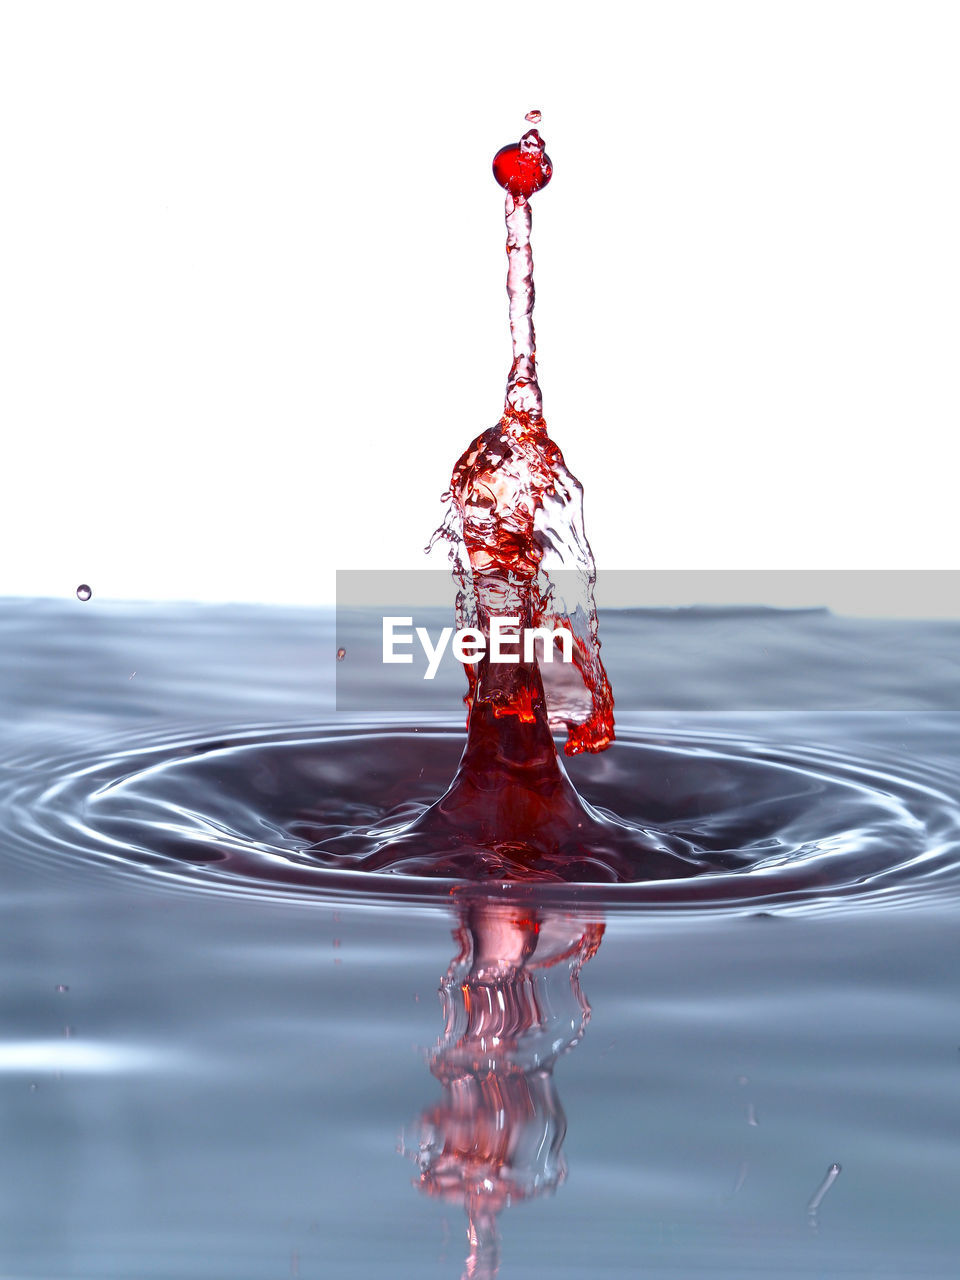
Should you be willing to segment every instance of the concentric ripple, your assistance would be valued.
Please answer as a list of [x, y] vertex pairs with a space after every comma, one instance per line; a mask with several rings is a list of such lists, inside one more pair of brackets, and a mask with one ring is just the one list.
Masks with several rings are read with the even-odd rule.
[[[26, 857], [87, 868], [93, 865], [181, 886], [302, 898], [318, 892], [418, 898], [450, 893], [463, 879], [484, 878], [495, 884], [503, 871], [478, 857], [474, 871], [461, 859], [455, 876], [402, 844], [403, 829], [448, 785], [463, 746], [463, 729], [356, 726], [350, 729], [246, 730], [226, 736], [120, 746], [87, 760], [45, 760], [11, 770], [9, 836]], [[821, 905], [854, 897], [912, 902], [960, 879], [960, 809], [957, 780], [928, 767], [918, 773], [813, 747], [784, 747], [732, 734], [627, 733], [604, 755], [575, 761], [571, 772], [584, 797], [601, 811], [688, 844], [705, 869], [689, 879], [645, 881], [640, 865], [631, 881], [605, 882], [602, 867], [593, 883], [537, 885], [537, 893], [637, 907], [683, 908]], [[387, 834], [399, 852], [389, 864], [363, 870]]]

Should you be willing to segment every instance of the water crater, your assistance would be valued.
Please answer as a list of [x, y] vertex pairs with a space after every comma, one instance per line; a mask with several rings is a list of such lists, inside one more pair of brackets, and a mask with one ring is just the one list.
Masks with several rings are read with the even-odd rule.
[[13, 809], [24, 849], [50, 863], [106, 868], [160, 883], [220, 891], [303, 897], [322, 893], [430, 899], [477, 880], [505, 891], [532, 880], [538, 896], [659, 909], [819, 907], [849, 899], [912, 902], [957, 881], [960, 864], [960, 805], [952, 795], [957, 783], [929, 762], [917, 768], [809, 745], [784, 745], [737, 733], [624, 730], [608, 752], [571, 761], [570, 775], [590, 808], [613, 830], [635, 828], [689, 854], [697, 874], [651, 880], [642, 859], [597, 856], [552, 867], [511, 848], [480, 848], [452, 840], [448, 849], [425, 852], [415, 834], [416, 819], [444, 793], [464, 745], [462, 727], [355, 724], [302, 729], [246, 728], [218, 735], [139, 739], [77, 759], [44, 760], [45, 787], [30, 795], [34, 770], [23, 768]]

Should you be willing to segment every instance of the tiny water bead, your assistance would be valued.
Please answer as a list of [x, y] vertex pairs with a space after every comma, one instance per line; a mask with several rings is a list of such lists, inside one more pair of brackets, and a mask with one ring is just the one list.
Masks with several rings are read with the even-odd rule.
[[516, 199], [526, 200], [549, 183], [553, 170], [552, 164], [544, 149], [544, 144], [537, 130], [532, 128], [516, 143], [506, 145], [497, 152], [493, 161], [493, 173], [498, 183]]
[[535, 125], [540, 123], [543, 115], [539, 109], [532, 109], [526, 113], [525, 118], [527, 122]]
[[337, 651], [336, 657], [338, 662], [342, 662], [346, 656], [346, 649], [343, 647], [339, 647]]
[[90, 600], [93, 594], [91, 587], [87, 584], [83, 583], [78, 586], [76, 590], [76, 595], [79, 600], [85, 602]]

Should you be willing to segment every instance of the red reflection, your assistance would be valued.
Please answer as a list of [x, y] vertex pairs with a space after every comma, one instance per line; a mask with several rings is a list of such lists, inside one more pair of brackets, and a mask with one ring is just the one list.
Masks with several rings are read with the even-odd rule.
[[429, 1064], [443, 1091], [441, 1100], [421, 1116], [418, 1146], [412, 1153], [419, 1168], [419, 1186], [425, 1193], [463, 1206], [467, 1214], [469, 1251], [463, 1277], [478, 1280], [497, 1275], [500, 1252], [497, 1215], [513, 1202], [554, 1192], [566, 1175], [562, 1149], [567, 1123], [551, 1076], [558, 1057], [579, 1043], [591, 1012], [579, 986], [579, 969], [595, 954], [604, 932], [604, 924], [572, 914], [473, 896], [460, 904], [461, 923], [454, 935], [459, 948], [440, 987], [445, 1025]]

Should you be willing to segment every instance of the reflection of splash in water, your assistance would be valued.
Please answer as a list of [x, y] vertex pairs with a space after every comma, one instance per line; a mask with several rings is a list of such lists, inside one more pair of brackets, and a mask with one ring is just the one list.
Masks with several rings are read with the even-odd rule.
[[422, 1114], [418, 1147], [411, 1153], [419, 1165], [419, 1187], [429, 1195], [464, 1206], [468, 1219], [469, 1252], [463, 1280], [496, 1276], [499, 1265], [498, 1213], [515, 1202], [554, 1192], [567, 1172], [561, 1149], [567, 1125], [551, 1074], [558, 1057], [580, 1041], [591, 1012], [579, 986], [579, 969], [596, 953], [605, 926], [573, 914], [536, 908], [533, 903], [510, 903], [471, 896], [461, 901], [460, 926], [454, 935], [459, 948], [441, 985], [445, 1029], [431, 1057], [431, 1071], [443, 1087], [442, 1101]]

